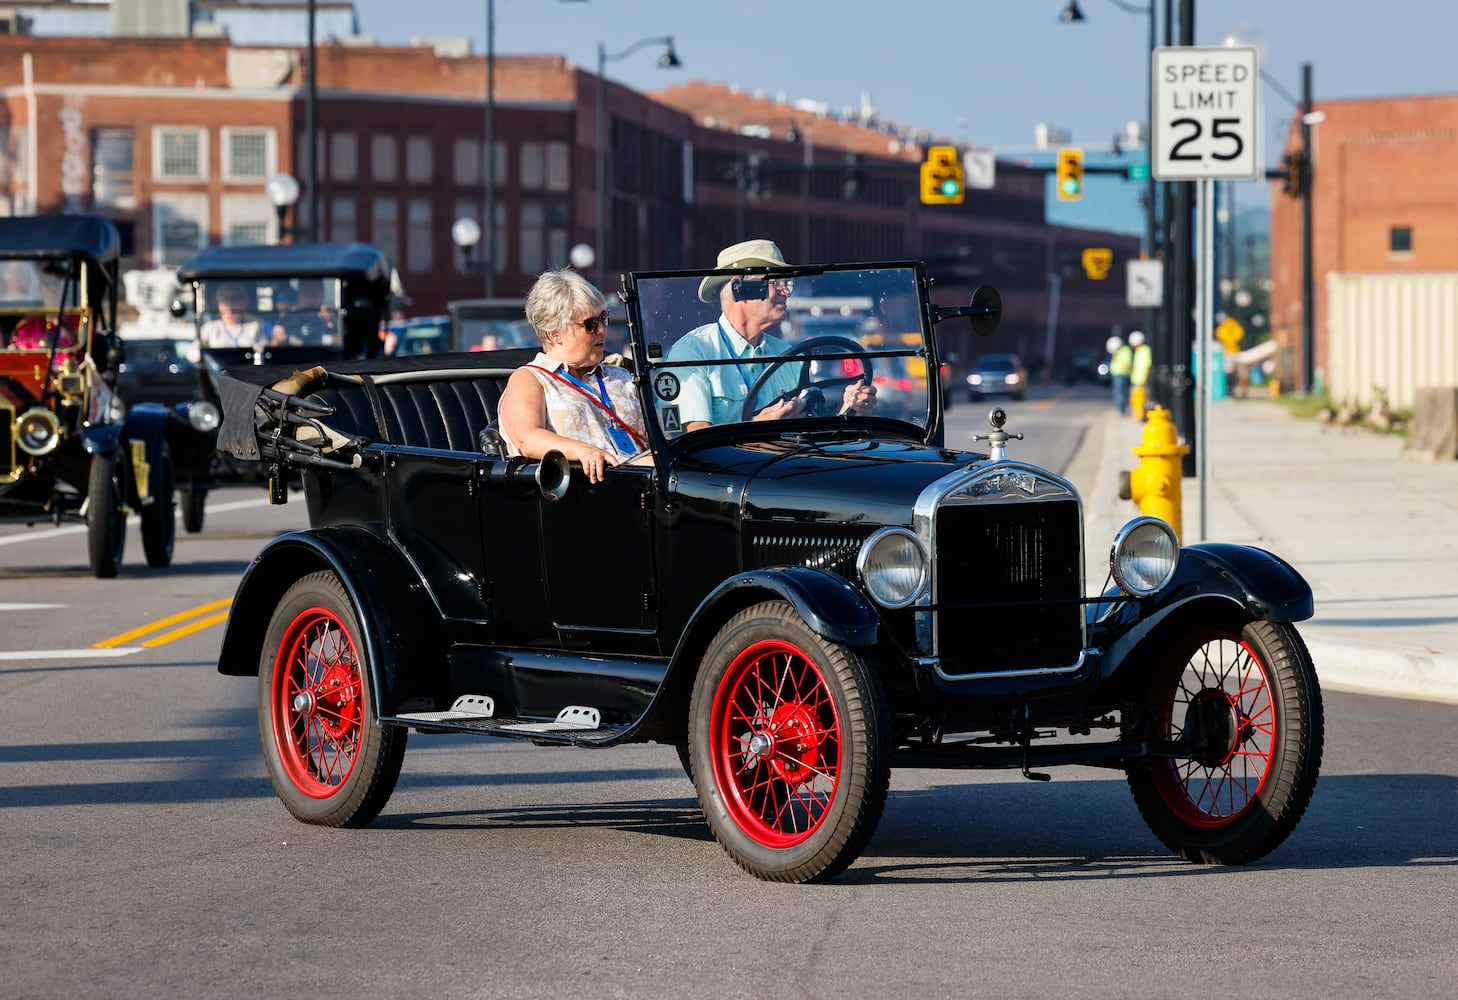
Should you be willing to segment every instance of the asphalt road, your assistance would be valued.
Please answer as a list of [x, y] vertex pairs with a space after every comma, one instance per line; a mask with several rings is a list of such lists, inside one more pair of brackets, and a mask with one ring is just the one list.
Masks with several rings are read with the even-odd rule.
[[[400, 785], [381, 818], [364, 831], [329, 830], [297, 824], [275, 800], [259, 754], [253, 681], [215, 673], [220, 611], [246, 562], [273, 532], [304, 523], [303, 503], [269, 509], [252, 490], [215, 495], [202, 535], [180, 535], [175, 566], [147, 571], [134, 533], [120, 580], [90, 578], [82, 533], [0, 526], [0, 951], [0, 996], [293, 997], [312, 994], [406, 997], [714, 996], [1108, 997], [1234, 994], [1341, 997], [1449, 996], [1458, 967], [1453, 944], [1458, 916], [1458, 719], [1453, 706], [1328, 693], [1324, 773], [1307, 816], [1288, 843], [1259, 864], [1237, 870], [1192, 866], [1171, 857], [1143, 825], [1118, 772], [1066, 767], [1042, 784], [1006, 772], [895, 771], [885, 816], [863, 857], [833, 885], [766, 885], [739, 871], [710, 838], [672, 748], [650, 745], [601, 752], [412, 733]], [[1011, 422], [1055, 469], [1096, 397], [1082, 389], [1070, 396], [1010, 406]], [[949, 443], [986, 415], [962, 405], [949, 422]]]

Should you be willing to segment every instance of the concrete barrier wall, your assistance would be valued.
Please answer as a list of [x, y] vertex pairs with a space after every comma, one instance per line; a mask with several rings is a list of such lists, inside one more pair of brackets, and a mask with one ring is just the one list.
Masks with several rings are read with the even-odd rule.
[[1458, 387], [1458, 273], [1370, 275], [1332, 272], [1328, 276], [1328, 312], [1326, 388], [1335, 404], [1351, 402], [1365, 409], [1371, 406], [1377, 390], [1383, 391], [1393, 409], [1413, 409], [1420, 387]]

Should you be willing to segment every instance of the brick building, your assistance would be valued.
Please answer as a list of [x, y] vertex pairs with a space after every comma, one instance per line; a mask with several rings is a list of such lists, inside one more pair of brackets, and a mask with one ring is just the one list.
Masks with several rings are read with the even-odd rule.
[[[962, 301], [982, 281], [998, 285], [1007, 308], [998, 348], [1018, 350], [1037, 365], [1051, 342], [1055, 366], [1075, 347], [1097, 347], [1111, 330], [1138, 322], [1123, 301], [1123, 261], [1138, 253], [1138, 238], [1045, 224], [1043, 174], [1004, 165], [994, 191], [971, 191], [962, 206], [923, 206], [919, 199], [919, 164], [928, 138], [696, 82], [648, 96], [604, 80], [606, 233], [596, 232], [597, 77], [558, 56], [496, 56], [494, 78], [495, 246], [478, 248], [495, 269], [495, 294], [519, 297], [542, 268], [564, 265], [577, 242], [593, 247], [608, 278], [626, 269], [708, 266], [722, 246], [748, 236], [771, 236], [792, 260], [926, 258], [937, 276], [939, 300]], [[92, 211], [111, 216], [123, 230], [130, 267], [176, 266], [202, 244], [275, 241], [283, 234], [263, 184], [274, 172], [290, 172], [306, 189], [285, 224], [307, 233], [316, 202], [320, 239], [372, 241], [394, 260], [418, 313], [442, 311], [448, 300], [481, 294], [482, 274], [465, 271], [450, 235], [452, 221], [484, 212], [486, 60], [467, 52], [326, 42], [319, 45], [315, 72], [318, 190], [311, 198], [306, 130], [307, 49], [194, 37], [0, 37], [0, 213]], [[1089, 245], [1113, 249], [1112, 281], [1087, 278], [1079, 260]], [[762, 156], [766, 191], [743, 184], [742, 164]], [[1061, 280], [1061, 307], [1050, 337], [1048, 309], [1053, 274]], [[979, 345], [956, 343], [946, 349], [974, 353]]]
[[[1324, 116], [1312, 129], [1313, 297], [1314, 370], [1329, 373], [1332, 312], [1329, 307], [1329, 282], [1333, 275], [1415, 275], [1458, 272], [1458, 176], [1450, 165], [1458, 161], [1458, 95], [1320, 101], [1313, 107]], [[1271, 331], [1293, 349], [1296, 372], [1301, 370], [1302, 293], [1301, 284], [1301, 203], [1274, 188], [1271, 216]], [[1285, 149], [1292, 152], [1300, 148], [1299, 120], [1293, 123]], [[1353, 388], [1363, 399], [1372, 389], [1369, 378]]]

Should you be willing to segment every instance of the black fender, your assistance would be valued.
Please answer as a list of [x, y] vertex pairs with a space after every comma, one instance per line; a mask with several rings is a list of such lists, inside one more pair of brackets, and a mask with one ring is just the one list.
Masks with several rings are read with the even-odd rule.
[[101, 423], [87, 426], [81, 430], [81, 442], [83, 450], [90, 456], [114, 454], [117, 450], [124, 428], [121, 423]]
[[279, 599], [292, 583], [311, 573], [328, 570], [339, 579], [348, 595], [362, 632], [354, 639], [365, 655], [376, 712], [394, 715], [400, 703], [413, 697], [434, 697], [444, 691], [449, 641], [446, 627], [424, 584], [408, 561], [378, 536], [356, 527], [343, 526], [290, 532], [270, 541], [244, 572], [235, 595], [224, 632], [217, 670], [224, 675], [247, 676], [258, 675], [265, 634]]
[[[163, 487], [163, 468], [166, 457], [166, 426], [170, 418], [166, 407], [157, 403], [140, 403], [129, 409], [122, 427], [122, 436], [128, 449], [127, 503], [135, 511], [156, 501]], [[146, 482], [140, 480], [145, 474]]]
[[707, 647], [726, 620], [743, 609], [766, 600], [781, 599], [791, 604], [810, 629], [830, 642], [857, 647], [870, 647], [878, 641], [881, 615], [863, 593], [837, 574], [801, 567], [771, 567], [739, 573], [721, 583], [699, 603], [684, 628], [670, 660], [663, 685], [644, 716], [642, 734], [669, 743], [681, 738], [694, 678]]
[[1309, 584], [1294, 567], [1277, 555], [1257, 547], [1225, 543], [1206, 543], [1181, 548], [1180, 562], [1170, 583], [1149, 599], [1133, 600], [1111, 593], [1107, 596], [1118, 602], [1114, 611], [1090, 628], [1091, 645], [1105, 649], [1104, 675], [1115, 673], [1125, 661], [1138, 655], [1141, 645], [1155, 630], [1184, 627], [1184, 623], [1195, 618], [1255, 619], [1288, 624], [1308, 619], [1314, 614], [1314, 598]]

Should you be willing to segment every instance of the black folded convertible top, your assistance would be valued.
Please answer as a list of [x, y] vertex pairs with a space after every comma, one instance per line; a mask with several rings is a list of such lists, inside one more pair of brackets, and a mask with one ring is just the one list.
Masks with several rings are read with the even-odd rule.
[[355, 243], [308, 243], [204, 247], [178, 268], [178, 281], [183, 282], [212, 279], [240, 279], [266, 277], [334, 277], [357, 278], [389, 284], [390, 266], [384, 253], [372, 244]]
[[95, 262], [115, 261], [119, 255], [120, 239], [116, 227], [107, 219], [95, 216], [67, 215], [0, 218], [0, 257], [7, 259], [46, 259], [78, 257]]

